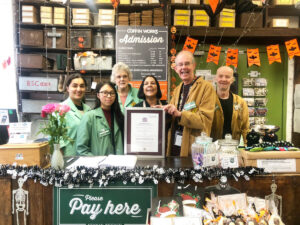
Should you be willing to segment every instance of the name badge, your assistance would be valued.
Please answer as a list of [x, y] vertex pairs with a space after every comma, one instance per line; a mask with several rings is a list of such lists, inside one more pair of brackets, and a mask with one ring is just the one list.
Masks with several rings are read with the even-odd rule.
[[176, 131], [175, 134], [175, 140], [174, 145], [180, 147], [181, 147], [182, 139], [182, 132], [180, 131]]
[[110, 134], [110, 130], [103, 130], [105, 129], [101, 130], [98, 134], [99, 137], [102, 137]]
[[184, 105], [184, 110], [187, 110], [185, 111], [190, 110], [196, 108], [196, 105], [194, 101], [189, 103], [188, 103]]

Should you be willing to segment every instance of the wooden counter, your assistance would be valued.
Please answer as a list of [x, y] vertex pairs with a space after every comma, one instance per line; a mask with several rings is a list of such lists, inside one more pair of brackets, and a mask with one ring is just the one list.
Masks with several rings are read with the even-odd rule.
[[[23, 188], [29, 192], [29, 215], [27, 218], [27, 225], [52, 225], [53, 213], [53, 186], [42, 186], [39, 182], [35, 183], [32, 179], [29, 179], [24, 183]], [[295, 225], [299, 224], [300, 218], [299, 210], [300, 206], [300, 174], [276, 174], [274, 177], [278, 187], [276, 194], [283, 196], [283, 220], [286, 225]], [[0, 177], [0, 225], [16, 225], [15, 217], [11, 214], [12, 198], [12, 190], [18, 188], [17, 180], [12, 180], [11, 177]], [[261, 176], [252, 177], [249, 182], [242, 178], [237, 182], [233, 179], [229, 179], [230, 185], [251, 196], [255, 196], [263, 198], [267, 195], [271, 194], [271, 190], [270, 186], [274, 175], [259, 175]], [[137, 165], [141, 166], [152, 165], [158, 165], [159, 167], [180, 168], [191, 168], [191, 160], [187, 158], [170, 158], [162, 160], [148, 160], [138, 161]], [[158, 196], [172, 196], [174, 184], [169, 184], [165, 182], [160, 182], [158, 185]], [[203, 187], [216, 184], [219, 180], [215, 180], [211, 181], [205, 181], [201, 183], [196, 184]], [[191, 183], [195, 184], [192, 180]]]

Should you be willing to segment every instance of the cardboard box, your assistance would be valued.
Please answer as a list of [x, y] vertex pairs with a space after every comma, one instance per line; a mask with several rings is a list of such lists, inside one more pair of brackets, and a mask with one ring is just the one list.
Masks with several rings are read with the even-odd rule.
[[115, 15], [115, 10], [107, 9], [99, 9], [98, 14], [101, 15]]
[[193, 26], [208, 27], [209, 27], [209, 21], [200, 21], [194, 20], [193, 22]]
[[276, 5], [293, 5], [293, 3], [294, 5], [293, 0], [275, 0], [274, 3]]
[[66, 23], [65, 24], [65, 19], [57, 19], [55, 17], [54, 21], [54, 24], [61, 25], [65, 25]]
[[41, 18], [41, 24], [53, 24], [53, 22], [52, 18]]
[[54, 7], [54, 14], [59, 13], [65, 13], [65, 8], [61, 7]]
[[200, 4], [200, 0], [186, 0], [186, 4]]
[[17, 163], [18, 165], [22, 165], [26, 164], [28, 166], [32, 166], [36, 165], [44, 168], [49, 166], [50, 156], [49, 158], [50, 148], [48, 141], [43, 143], [19, 144], [10, 144], [0, 145], [0, 164], [10, 164]]
[[243, 150], [240, 150], [244, 166], [248, 166], [261, 167], [266, 168], [267, 172], [276, 173], [300, 173], [300, 151], [273, 151], [251, 152]]
[[52, 17], [52, 12], [41, 12], [40, 15], [41, 18], [47, 18], [51, 19]]
[[72, 11], [73, 14], [84, 13], [84, 14], [89, 13], [90, 13], [89, 9], [85, 8], [73, 8]]
[[40, 8], [40, 12], [47, 12], [52, 13], [52, 7], [42, 6]]
[[190, 16], [191, 12], [190, 10], [176, 9], [175, 8], [174, 16], [177, 15], [185, 15]]
[[289, 19], [281, 18], [273, 18], [271, 23], [271, 27], [277, 27], [288, 28], [289, 26]]
[[185, 4], [185, 0], [171, 0], [171, 3], [176, 4]]
[[253, 12], [255, 13], [245, 13], [239, 14], [237, 23], [239, 27], [247, 27], [251, 26], [253, 28], [262, 28], [263, 26], [263, 17], [262, 13], [258, 12]]
[[120, 0], [120, 4], [131, 4], [131, 1], [129, 0]]
[[208, 16], [205, 10], [193, 10], [193, 15], [196, 16]]

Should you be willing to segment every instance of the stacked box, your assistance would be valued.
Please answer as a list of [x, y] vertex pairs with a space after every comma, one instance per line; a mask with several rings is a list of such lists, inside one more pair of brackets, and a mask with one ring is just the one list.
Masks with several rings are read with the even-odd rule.
[[152, 26], [152, 17], [153, 13], [152, 10], [143, 10], [142, 13], [141, 18], [142, 20], [141, 25], [148, 26]]
[[273, 18], [271, 22], [271, 27], [275, 27], [279, 28], [277, 27], [284, 28], [288, 28], [289, 26], [289, 19], [287, 18]]
[[154, 20], [153, 18], [153, 26], [164, 26], [164, 12], [162, 8], [156, 8], [152, 11], [154, 11], [153, 16]]
[[241, 13], [238, 17], [238, 26], [241, 27], [247, 27], [251, 26], [251, 28], [262, 28], [263, 26], [263, 17], [262, 13], [258, 12], [254, 12], [250, 13], [248, 12], [244, 12], [246, 13]]
[[224, 8], [221, 12], [219, 16], [218, 15], [217, 20], [218, 24], [217, 22], [218, 27], [228, 27], [235, 28], [235, 10], [231, 9], [228, 9]]
[[61, 7], [54, 7], [54, 24], [60, 25], [64, 25], [66, 24], [65, 21], [66, 21], [65, 18], [65, 8]]
[[258, 6], [262, 6], [262, 1], [260, 0], [252, 0], [252, 3], [258, 5]]
[[132, 0], [132, 4], [148, 4], [148, 0]]
[[52, 9], [52, 7], [45, 6], [41, 6], [40, 9], [40, 14], [41, 24], [53, 24]]
[[193, 26], [209, 27], [210, 20], [208, 15], [207, 14], [205, 10], [193, 10]]
[[70, 41], [70, 45], [71, 49], [92, 48], [92, 31], [89, 29], [71, 29], [70, 35], [71, 37]]
[[294, 4], [293, 0], [274, 0], [274, 4], [277, 5], [293, 5]]
[[185, 0], [171, 0], [171, 3], [176, 4], [185, 4]]
[[159, 0], [149, 0], [149, 4], [159, 4]]
[[111, 0], [95, 0], [95, 3], [106, 4], [111, 4]]
[[118, 25], [129, 25], [129, 13], [118, 13]]
[[127, 5], [131, 4], [131, 1], [129, 0], [120, 0], [120, 4], [126, 4]]
[[55, 37], [55, 45], [54, 48], [66, 48], [66, 41], [67, 37], [66, 33], [66, 29], [55, 29], [54, 27], [52, 28], [44, 28], [44, 42], [45, 48], [53, 48], [53, 40], [54, 38], [52, 36], [54, 35], [58, 37]]
[[31, 5], [22, 5], [22, 22], [25, 23], [32, 23], [36, 24], [37, 22], [37, 11], [35, 7]]
[[186, 0], [186, 4], [200, 4], [200, 0]]
[[98, 25], [103, 26], [114, 26], [115, 24], [115, 10], [111, 9], [99, 9], [98, 16]]
[[38, 69], [52, 69], [54, 61], [40, 54], [20, 54], [19, 56], [18, 54], [19, 60], [19, 67], [23, 68]]
[[141, 24], [141, 13], [136, 13], [136, 12], [134, 13], [130, 13], [129, 16], [130, 25], [136, 26], [140, 26]]
[[32, 29], [20, 29], [20, 45], [31, 46], [42, 47], [44, 43], [43, 42], [43, 32], [42, 30]]
[[190, 16], [191, 12], [190, 10], [176, 9], [174, 13], [174, 25], [177, 26], [190, 26]]
[[72, 11], [73, 16], [72, 19], [72, 24], [75, 25], [91, 25], [93, 22], [93, 18], [91, 14], [89, 9], [85, 8], [73, 8]]

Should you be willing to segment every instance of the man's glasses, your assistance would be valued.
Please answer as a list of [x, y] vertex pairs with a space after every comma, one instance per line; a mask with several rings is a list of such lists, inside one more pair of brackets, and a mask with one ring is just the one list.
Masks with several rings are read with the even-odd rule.
[[100, 91], [102, 92], [98, 92], [100, 93], [105, 97], [111, 96], [112, 97], [113, 97], [117, 94], [114, 92]]

